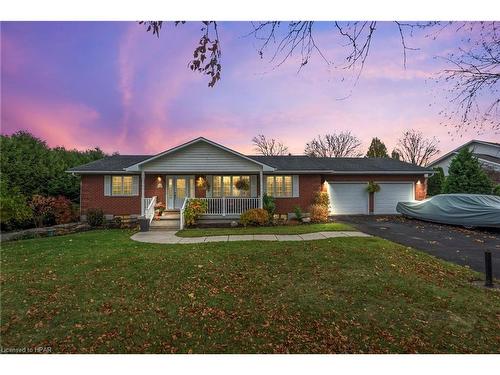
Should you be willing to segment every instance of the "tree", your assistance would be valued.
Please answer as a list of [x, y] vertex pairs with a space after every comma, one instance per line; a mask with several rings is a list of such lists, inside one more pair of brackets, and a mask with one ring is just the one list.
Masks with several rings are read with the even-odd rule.
[[391, 158], [393, 159], [400, 160], [400, 154], [394, 149], [391, 153]]
[[425, 138], [422, 132], [414, 130], [408, 130], [403, 133], [403, 135], [398, 141], [396, 152], [400, 155], [401, 159], [407, 162], [418, 165], [423, 166], [427, 165], [431, 158], [439, 153], [439, 150], [437, 146], [438, 141], [435, 137], [431, 138]]
[[266, 156], [273, 156], [286, 155], [288, 152], [288, 147], [284, 145], [281, 141], [277, 141], [275, 138], [267, 139], [264, 135], [260, 134], [252, 139], [254, 145], [254, 149], [259, 153]]
[[458, 51], [451, 52], [443, 59], [448, 63], [448, 67], [443, 70], [438, 78], [438, 83], [447, 83], [447, 98], [450, 105], [441, 112], [446, 120], [450, 121], [458, 131], [466, 127], [480, 130], [487, 126], [494, 130], [500, 130], [500, 99], [499, 95], [500, 89], [500, 25], [496, 22], [472, 22], [470, 23], [459, 23], [460, 27], [468, 31], [468, 35], [461, 40], [462, 45]]
[[[401, 43], [403, 68], [406, 68], [407, 51], [419, 50], [408, 45], [408, 39], [413, 37], [415, 30], [430, 29], [428, 36], [436, 40], [445, 28], [456, 27], [455, 33], [462, 32], [466, 33], [456, 51], [450, 53], [445, 59], [452, 67], [441, 70], [441, 78], [447, 85], [439, 85], [449, 87], [449, 104], [458, 104], [453, 110], [444, 109], [441, 112], [446, 120], [460, 119], [454, 124], [459, 130], [467, 126], [475, 128], [488, 124], [497, 131], [500, 127], [499, 113], [500, 55], [500, 36], [496, 22], [396, 22], [392, 23]], [[358, 81], [372, 47], [372, 43], [377, 31], [377, 21], [331, 22], [332, 33], [341, 39], [333, 41], [343, 47], [335, 49], [339, 54], [334, 64], [323, 52], [316, 41], [314, 29], [316, 24], [314, 21], [297, 21], [289, 22], [268, 21], [251, 23], [251, 30], [245, 37], [253, 36], [256, 42], [258, 55], [262, 58], [269, 53], [271, 63], [280, 66], [291, 56], [300, 55], [299, 71], [308, 64], [315, 53], [330, 67], [334, 67], [342, 72], [351, 71]], [[208, 87], [213, 87], [221, 78], [222, 57], [218, 23], [214, 21], [203, 21], [200, 40], [193, 53], [194, 58], [187, 64], [191, 70], [207, 75], [209, 79]], [[159, 21], [138, 22], [146, 26], [146, 30], [159, 37], [163, 22]], [[175, 22], [176, 27], [186, 22]]]
[[445, 177], [443, 169], [440, 167], [435, 167], [437, 168], [433, 168], [435, 172], [432, 176], [428, 178], [427, 185], [427, 194], [428, 196], [432, 196], [437, 195], [442, 193], [443, 187], [445, 181]]
[[379, 138], [376, 137], [372, 139], [372, 140], [367, 153], [366, 156], [369, 157], [382, 157], [387, 158], [388, 156], [387, 149], [385, 145]]
[[478, 160], [468, 148], [463, 148], [452, 160], [448, 171], [449, 175], [446, 179], [443, 189], [443, 193], [447, 194], [454, 193], [485, 194], [492, 194], [492, 182], [482, 168]]
[[304, 152], [306, 155], [314, 157], [358, 157], [362, 155], [359, 151], [362, 142], [355, 136], [350, 133], [349, 131], [339, 133], [327, 134], [323, 136], [320, 135], [306, 144]]

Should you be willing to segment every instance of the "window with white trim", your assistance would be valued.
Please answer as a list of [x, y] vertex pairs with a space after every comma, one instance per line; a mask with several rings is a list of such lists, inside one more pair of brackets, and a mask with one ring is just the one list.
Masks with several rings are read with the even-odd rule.
[[[245, 175], [241, 176], [229, 175], [220, 176], [214, 175], [212, 178], [212, 197], [250, 197], [251, 192], [250, 185], [250, 176]], [[246, 180], [248, 184], [249, 190], [241, 190], [236, 187], [236, 185], [239, 180]]]
[[267, 194], [271, 196], [278, 197], [293, 197], [293, 180], [291, 175], [282, 175], [280, 176], [266, 176], [266, 186]]
[[116, 196], [129, 196], [133, 195], [133, 180], [134, 176], [112, 176], [111, 183], [111, 195]]

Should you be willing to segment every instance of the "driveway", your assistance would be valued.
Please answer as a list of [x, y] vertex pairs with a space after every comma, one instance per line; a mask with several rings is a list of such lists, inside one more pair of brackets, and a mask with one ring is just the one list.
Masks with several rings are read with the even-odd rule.
[[381, 237], [404, 245], [413, 247], [445, 260], [469, 267], [484, 274], [484, 251], [489, 249], [492, 253], [493, 269], [494, 277], [500, 279], [500, 230], [496, 229], [488, 230], [470, 230], [460, 227], [431, 223], [395, 215], [382, 216], [375, 215], [371, 216], [339, 216], [335, 219], [350, 224], [363, 232]]

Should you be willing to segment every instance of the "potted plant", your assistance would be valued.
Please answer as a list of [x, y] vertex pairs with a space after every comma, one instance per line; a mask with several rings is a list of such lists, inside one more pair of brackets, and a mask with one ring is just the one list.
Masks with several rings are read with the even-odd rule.
[[161, 216], [165, 210], [166, 208], [166, 207], [165, 203], [160, 202], [155, 205], [155, 216]]
[[380, 191], [380, 185], [372, 181], [370, 181], [367, 186], [366, 190], [370, 193], [375, 193]]

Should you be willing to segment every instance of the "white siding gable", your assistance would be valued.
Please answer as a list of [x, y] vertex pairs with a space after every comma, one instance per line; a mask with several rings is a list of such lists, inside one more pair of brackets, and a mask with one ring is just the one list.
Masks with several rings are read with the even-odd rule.
[[177, 151], [164, 155], [142, 165], [144, 171], [171, 172], [241, 172], [260, 171], [263, 167], [258, 164], [240, 157], [222, 149], [205, 142], [196, 142]]

